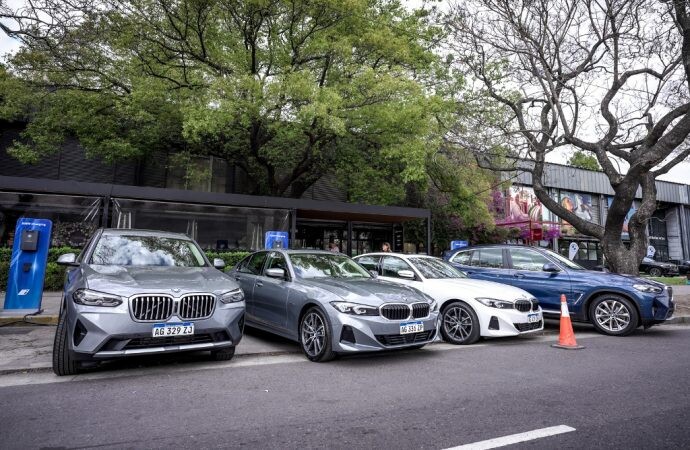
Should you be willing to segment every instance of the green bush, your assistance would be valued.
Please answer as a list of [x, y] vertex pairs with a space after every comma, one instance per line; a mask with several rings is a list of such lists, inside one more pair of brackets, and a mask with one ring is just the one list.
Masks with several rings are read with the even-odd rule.
[[[68, 253], [74, 253], [78, 255], [82, 250], [68, 247], [59, 247], [49, 249], [48, 261], [44, 283], [44, 291], [62, 291], [65, 274], [65, 268], [57, 264], [57, 260], [60, 255]], [[224, 260], [227, 270], [233, 267], [242, 259], [251, 253], [244, 251], [237, 251], [233, 252], [206, 252], [207, 258], [212, 262], [214, 258], [219, 258]], [[12, 249], [4, 247], [0, 249], [0, 291], [6, 291]]]

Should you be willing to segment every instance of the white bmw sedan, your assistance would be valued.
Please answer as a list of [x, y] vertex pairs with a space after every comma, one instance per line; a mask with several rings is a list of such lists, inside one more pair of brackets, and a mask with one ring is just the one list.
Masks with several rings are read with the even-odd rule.
[[541, 307], [533, 296], [524, 290], [509, 285], [467, 278], [462, 272], [438, 258], [420, 255], [407, 255], [392, 253], [368, 253], [353, 258], [360, 264], [383, 279], [415, 287], [435, 299], [440, 307], [439, 323], [441, 335], [446, 342], [459, 345], [475, 343], [480, 337], [505, 337], [541, 331], [544, 325]]

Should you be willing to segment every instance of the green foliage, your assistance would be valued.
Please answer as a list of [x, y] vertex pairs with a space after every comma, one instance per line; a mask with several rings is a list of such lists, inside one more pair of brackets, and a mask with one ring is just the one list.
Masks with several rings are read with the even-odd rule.
[[[49, 248], [49, 253], [44, 282], [44, 291], [62, 291], [65, 274], [65, 267], [58, 265], [57, 260], [60, 255], [68, 253], [74, 253], [78, 255], [82, 249], [66, 247]], [[208, 259], [212, 262], [214, 258], [219, 258], [224, 260], [226, 264], [226, 270], [230, 270], [235, 265], [242, 259], [251, 253], [250, 252], [240, 251], [232, 252], [205, 252]], [[4, 291], [7, 286], [12, 248], [0, 247], [0, 291]]]
[[[195, 155], [217, 155], [248, 172], [252, 193], [299, 196], [324, 173], [335, 173], [344, 185], [352, 188], [352, 200], [395, 202], [405, 197], [401, 184], [425, 180], [425, 160], [438, 147], [439, 121], [451, 106], [435, 82], [445, 72], [432, 47], [442, 34], [423, 10], [411, 11], [396, 0], [313, 0], [168, 2], [163, 0], [105, 0], [98, 3], [36, 0], [37, 16], [24, 10], [21, 50], [8, 61], [11, 72], [19, 78], [0, 81], [0, 118], [29, 120], [28, 128], [10, 150], [12, 156], [31, 164], [57, 149], [67, 136], [74, 135], [90, 155], [110, 161], [143, 157], [159, 148], [183, 152], [183, 159]], [[381, 190], [371, 198], [371, 183], [382, 182]], [[47, 29], [42, 24], [52, 21], [58, 25]]]
[[570, 166], [588, 170], [597, 171], [601, 171], [601, 168], [596, 157], [579, 150], [576, 150], [570, 158], [567, 163]]

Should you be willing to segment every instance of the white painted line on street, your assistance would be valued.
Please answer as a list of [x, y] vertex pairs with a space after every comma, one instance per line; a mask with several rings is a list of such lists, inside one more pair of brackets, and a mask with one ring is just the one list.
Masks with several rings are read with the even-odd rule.
[[447, 450], [482, 450], [498, 448], [514, 444], [538, 439], [575, 431], [575, 428], [565, 425], [559, 425], [530, 431], [496, 438], [463, 445], [446, 449]]

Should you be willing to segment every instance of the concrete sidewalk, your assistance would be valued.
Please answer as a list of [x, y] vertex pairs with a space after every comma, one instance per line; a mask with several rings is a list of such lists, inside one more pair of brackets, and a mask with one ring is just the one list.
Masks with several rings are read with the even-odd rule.
[[[43, 304], [44, 311], [42, 315], [28, 318], [30, 322], [38, 323], [43, 322], [49, 325], [30, 325], [23, 321], [23, 317], [15, 317], [9, 321], [5, 317], [5, 323], [12, 322], [11, 326], [0, 326], [0, 375], [11, 373], [35, 371], [50, 371], [52, 366], [52, 348], [55, 330], [55, 326], [51, 325], [57, 323], [57, 315], [59, 311], [60, 293], [51, 292], [44, 295]], [[281, 338], [256, 330], [248, 329], [236, 350], [236, 357], [243, 357], [255, 355], [276, 355], [301, 352], [297, 344]], [[674, 296], [676, 303], [676, 311], [670, 323], [690, 323], [690, 286], [674, 286]], [[558, 331], [550, 328], [543, 333], [551, 333]]]

